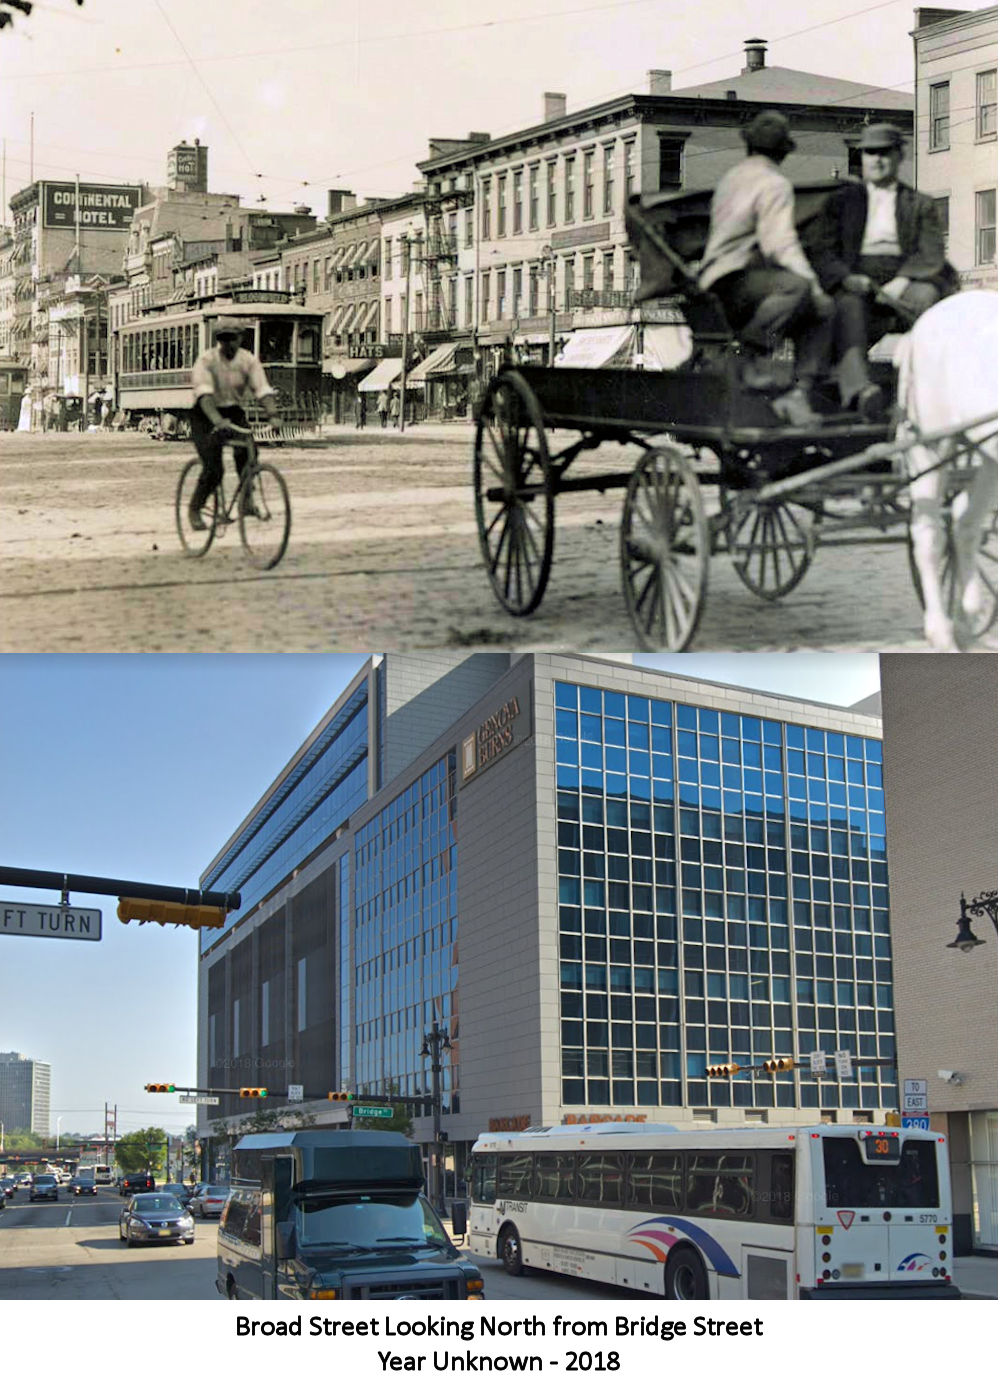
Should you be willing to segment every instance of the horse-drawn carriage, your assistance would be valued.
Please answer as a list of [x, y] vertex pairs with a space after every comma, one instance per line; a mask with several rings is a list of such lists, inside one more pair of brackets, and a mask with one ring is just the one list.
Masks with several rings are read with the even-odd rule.
[[[919, 598], [927, 592], [927, 574], [909, 539], [909, 477], [901, 462], [914, 443], [933, 454], [931, 468], [943, 482], [943, 519], [953, 521], [982, 467], [996, 472], [996, 410], [970, 413], [939, 430], [906, 432], [888, 414], [878, 423], [841, 411], [834, 399], [814, 403], [824, 416], [820, 427], [798, 428], [781, 424], [764, 395], [744, 387], [738, 346], [715, 297], [700, 292], [692, 272], [707, 235], [710, 192], [631, 200], [627, 222], [643, 275], [636, 301], [667, 297], [682, 308], [694, 339], [691, 357], [678, 368], [661, 372], [525, 366], [504, 368], [488, 387], [478, 415], [474, 453], [474, 494], [481, 547], [495, 594], [510, 614], [529, 615], [542, 600], [552, 564], [556, 497], [571, 492], [625, 488], [620, 530], [620, 560], [625, 600], [638, 640], [645, 650], [684, 650], [695, 634], [706, 598], [710, 557], [726, 551], [743, 583], [764, 601], [785, 596], [804, 578], [819, 544], [906, 541]], [[969, 627], [979, 635], [996, 621], [995, 500], [976, 545], [980, 603]], [[633, 470], [571, 475], [579, 455], [608, 443], [633, 444], [642, 452]], [[828, 182], [796, 190], [796, 218], [806, 247], [809, 225], [833, 184]], [[955, 532], [948, 526], [937, 561], [938, 579], [952, 605], [957, 579]], [[870, 367], [895, 402], [895, 374], [887, 359]], [[565, 429], [577, 435], [557, 449], [550, 434]]]

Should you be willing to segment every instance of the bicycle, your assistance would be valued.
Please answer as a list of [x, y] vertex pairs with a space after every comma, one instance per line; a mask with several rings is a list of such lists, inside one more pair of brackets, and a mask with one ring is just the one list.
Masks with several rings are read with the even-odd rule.
[[225, 472], [202, 508], [201, 515], [206, 528], [203, 532], [192, 530], [189, 519], [189, 507], [202, 470], [201, 458], [196, 457], [185, 463], [178, 482], [175, 504], [176, 525], [183, 549], [191, 557], [204, 557], [216, 537], [223, 534], [227, 525], [237, 521], [243, 548], [250, 563], [261, 571], [274, 568], [284, 555], [290, 533], [291, 511], [289, 494], [282, 473], [273, 465], [260, 462], [256, 443], [251, 429], [227, 422], [223, 430], [225, 436], [244, 440], [249, 452], [248, 460], [228, 499], [225, 490]]

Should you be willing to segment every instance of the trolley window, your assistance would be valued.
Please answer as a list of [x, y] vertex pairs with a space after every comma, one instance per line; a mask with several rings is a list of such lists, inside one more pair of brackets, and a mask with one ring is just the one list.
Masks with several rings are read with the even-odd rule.
[[320, 358], [320, 339], [318, 327], [312, 324], [300, 323], [298, 330], [298, 353], [297, 357], [299, 363], [317, 363]]
[[905, 1140], [903, 1144], [898, 1162], [890, 1165], [870, 1165], [863, 1160], [860, 1142], [855, 1138], [823, 1137], [823, 1157], [827, 1207], [938, 1208], [940, 1201], [935, 1143], [931, 1141]]
[[263, 363], [292, 363], [292, 338], [294, 326], [292, 322], [269, 319], [260, 322], [260, 358]]

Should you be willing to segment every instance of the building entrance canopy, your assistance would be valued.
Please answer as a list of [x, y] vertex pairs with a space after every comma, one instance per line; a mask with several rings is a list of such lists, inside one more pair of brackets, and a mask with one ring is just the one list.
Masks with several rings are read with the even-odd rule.
[[630, 325], [575, 330], [555, 360], [555, 366], [583, 368], [628, 367], [632, 362], [632, 354], [635, 341], [635, 327]]

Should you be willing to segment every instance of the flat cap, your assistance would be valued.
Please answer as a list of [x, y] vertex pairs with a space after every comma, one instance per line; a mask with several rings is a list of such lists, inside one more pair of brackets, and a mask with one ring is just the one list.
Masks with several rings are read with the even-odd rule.
[[215, 337], [225, 334], [231, 334], [241, 335], [247, 328], [245, 324], [237, 318], [222, 316], [217, 321], [214, 332]]
[[778, 155], [787, 154], [796, 148], [796, 144], [792, 137], [789, 122], [783, 114], [776, 111], [769, 110], [758, 113], [743, 130], [744, 140], [748, 148], [765, 154]]
[[902, 150], [904, 139], [902, 131], [891, 123], [874, 123], [864, 128], [860, 139], [859, 146], [862, 151], [871, 151], [893, 149]]

